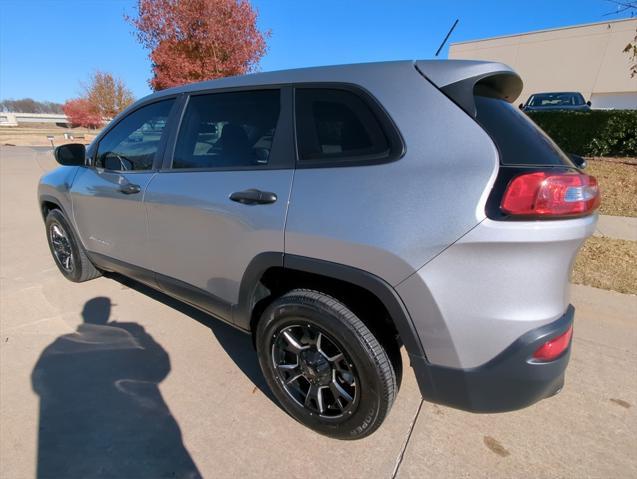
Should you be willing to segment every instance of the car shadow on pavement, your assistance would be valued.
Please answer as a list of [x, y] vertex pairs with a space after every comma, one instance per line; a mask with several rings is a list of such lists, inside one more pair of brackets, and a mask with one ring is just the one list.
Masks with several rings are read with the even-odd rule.
[[226, 353], [251, 382], [270, 400], [278, 407], [282, 409], [278, 402], [267, 385], [261, 370], [251, 336], [242, 332], [218, 319], [199, 310], [198, 309], [127, 277], [114, 273], [107, 273], [107, 277], [119, 282], [119, 283], [166, 305], [193, 319], [209, 328]]
[[162, 396], [158, 386], [171, 370], [168, 353], [137, 323], [109, 321], [111, 302], [108, 297], [96, 297], [86, 302], [82, 312], [83, 323], [79, 325], [76, 332], [60, 336], [43, 351], [32, 373], [32, 387], [40, 397], [37, 478], [60, 478], [64, 477], [195, 478], [202, 477], [183, 442], [180, 429]]

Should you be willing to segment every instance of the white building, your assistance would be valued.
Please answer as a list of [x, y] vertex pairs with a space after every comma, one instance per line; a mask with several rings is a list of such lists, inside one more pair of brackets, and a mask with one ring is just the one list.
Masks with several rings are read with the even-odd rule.
[[586, 99], [591, 101], [593, 108], [637, 109], [637, 76], [631, 79], [629, 71], [630, 57], [622, 51], [637, 33], [637, 18], [588, 24], [456, 43], [450, 45], [449, 58], [458, 59], [490, 60], [504, 63], [514, 68], [522, 76], [524, 87], [518, 102], [525, 102], [531, 94], [542, 92], [577, 91], [582, 93]]

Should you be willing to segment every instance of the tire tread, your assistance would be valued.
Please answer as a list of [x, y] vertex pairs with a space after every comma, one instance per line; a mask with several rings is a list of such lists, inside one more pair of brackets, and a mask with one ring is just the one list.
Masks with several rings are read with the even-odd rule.
[[[75, 246], [77, 251], [78, 263], [76, 266], [80, 274], [72, 277], [61, 270], [62, 274], [68, 279], [75, 282], [85, 282], [102, 276], [102, 274], [93, 264], [88, 257], [85, 250], [78, 237], [74, 229], [62, 211], [56, 208], [49, 211], [46, 218], [47, 232], [47, 241], [49, 241], [48, 225], [50, 220], [54, 220], [62, 224], [67, 232]], [[57, 263], [54, 257], [54, 261]]]
[[341, 321], [342, 325], [350, 329], [358, 339], [364, 349], [372, 359], [375, 365], [382, 384], [379, 410], [375, 421], [361, 434], [355, 437], [356, 439], [364, 437], [372, 433], [380, 426], [392, 407], [398, 391], [398, 385], [396, 373], [392, 362], [388, 354], [378, 340], [364, 322], [342, 302], [331, 296], [316, 290], [299, 288], [288, 291], [272, 303], [273, 307], [278, 303], [301, 302], [306, 305], [325, 312], [332, 316], [336, 315]]

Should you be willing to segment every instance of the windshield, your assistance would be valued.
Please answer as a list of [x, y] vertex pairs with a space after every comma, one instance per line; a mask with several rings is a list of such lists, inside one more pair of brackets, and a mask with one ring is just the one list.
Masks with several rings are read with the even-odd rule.
[[538, 94], [532, 95], [528, 102], [528, 106], [537, 107], [566, 106], [580, 106], [585, 104], [584, 100], [581, 94], [577, 93], [542, 93]]

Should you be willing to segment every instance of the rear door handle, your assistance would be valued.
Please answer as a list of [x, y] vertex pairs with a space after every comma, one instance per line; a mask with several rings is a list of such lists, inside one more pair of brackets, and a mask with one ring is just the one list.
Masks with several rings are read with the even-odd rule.
[[248, 205], [261, 204], [270, 204], [276, 202], [277, 196], [275, 193], [262, 191], [255, 189], [250, 189], [246, 190], [232, 193], [229, 198], [231, 200], [239, 203]]
[[128, 185], [124, 185], [119, 188], [119, 192], [123, 193], [124, 194], [134, 194], [138, 193], [142, 190], [141, 189], [140, 185], [134, 184], [126, 184]]

